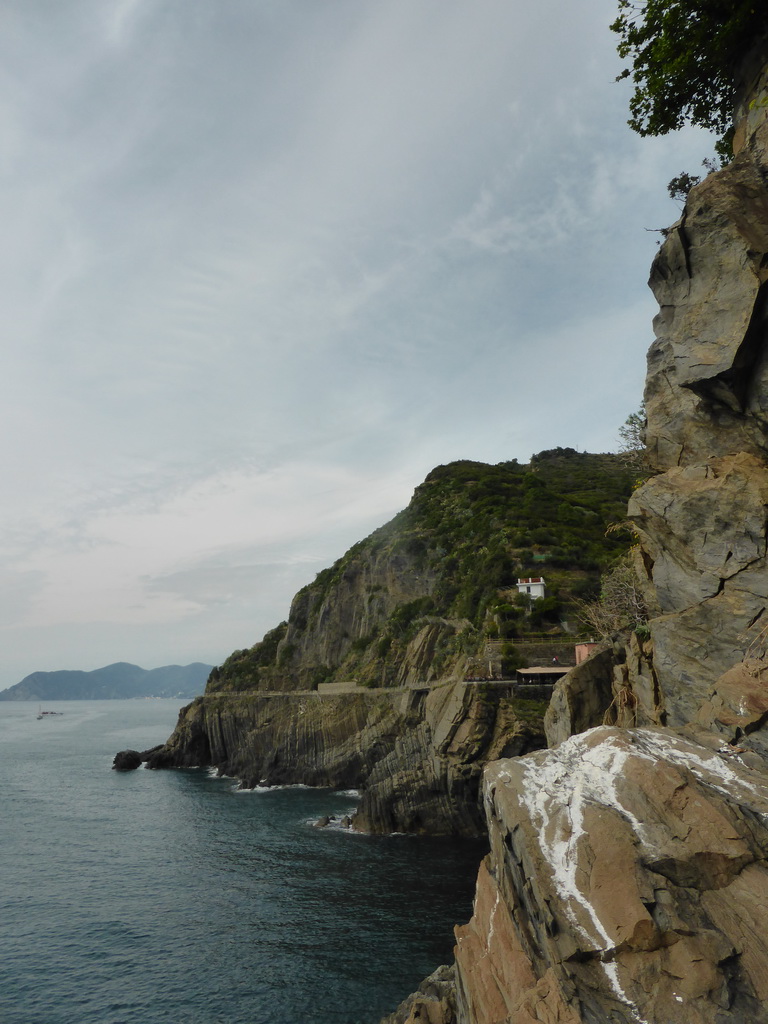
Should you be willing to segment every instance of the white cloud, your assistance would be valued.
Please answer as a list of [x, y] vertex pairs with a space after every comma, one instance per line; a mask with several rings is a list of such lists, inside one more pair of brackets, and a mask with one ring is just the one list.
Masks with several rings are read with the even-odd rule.
[[498, 461], [560, 444], [605, 448], [639, 398], [652, 309], [644, 284], [658, 228], [677, 216], [663, 185], [685, 165], [695, 170], [709, 143], [696, 132], [665, 140], [638, 140], [624, 127], [626, 88], [612, 83], [619, 66], [608, 30], [614, 3], [516, 5], [492, 0], [356, 0], [210, 4], [207, 0], [90, 0], [47, 4], [41, 18], [25, 0], [7, 0], [1, 42], [0, 205], [4, 437], [0, 605], [14, 608], [14, 626], [6, 618], [2, 686], [39, 667], [94, 667], [101, 661], [219, 660], [285, 616], [291, 592], [400, 507], [433, 464], [461, 457]]
[[140, 9], [146, 5], [147, 0], [115, 0], [110, 4], [103, 4], [102, 13], [104, 20], [106, 38], [113, 45], [127, 45], [136, 19], [140, 13]]

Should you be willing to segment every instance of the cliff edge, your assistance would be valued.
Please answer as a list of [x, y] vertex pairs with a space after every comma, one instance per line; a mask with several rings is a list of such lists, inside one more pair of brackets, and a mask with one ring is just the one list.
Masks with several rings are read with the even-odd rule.
[[488, 766], [483, 789], [492, 850], [480, 870], [472, 921], [457, 930], [454, 1003], [440, 1019], [465, 1024], [723, 1024], [768, 1021], [768, 833], [768, 559], [768, 166], [767, 75], [761, 73], [736, 131], [740, 149], [732, 163], [691, 190], [681, 219], [671, 229], [654, 262], [650, 284], [660, 305], [646, 378], [647, 439], [653, 475], [633, 494], [628, 512], [637, 536], [636, 562], [652, 613], [645, 633], [617, 639], [611, 651], [562, 679], [546, 717], [549, 750]]

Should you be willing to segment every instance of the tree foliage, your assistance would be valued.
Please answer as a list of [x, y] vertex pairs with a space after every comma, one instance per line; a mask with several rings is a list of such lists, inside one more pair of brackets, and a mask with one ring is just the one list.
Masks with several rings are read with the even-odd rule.
[[631, 413], [618, 431], [620, 439], [619, 453], [625, 464], [634, 468], [639, 468], [644, 465], [646, 453], [645, 433], [646, 427], [646, 414], [643, 402], [637, 412]]
[[668, 182], [667, 190], [670, 197], [675, 200], [684, 203], [691, 189], [701, 181], [701, 177], [687, 172], [682, 172]]
[[[702, 176], [698, 175], [693, 175], [688, 172], [682, 172], [669, 181], [667, 189], [671, 199], [684, 203], [691, 189], [702, 181]], [[710, 158], [708, 158], [701, 162], [708, 174], [718, 170], [717, 162]]]
[[587, 628], [602, 641], [609, 641], [622, 634], [630, 631], [642, 629], [648, 621], [648, 611], [638, 578], [632, 564], [631, 557], [627, 554], [620, 558], [612, 568], [601, 577], [601, 590], [599, 599], [594, 602], [581, 602], [579, 612], [581, 618]]
[[763, 0], [618, 0], [619, 16], [610, 27], [621, 37], [617, 48], [620, 56], [632, 64], [618, 77], [631, 79], [636, 88], [630, 101], [630, 126], [641, 135], [662, 135], [691, 123], [711, 130], [721, 137], [717, 148], [721, 155], [730, 149], [728, 134], [732, 124], [735, 80], [740, 61], [756, 44], [768, 38], [768, 7]]

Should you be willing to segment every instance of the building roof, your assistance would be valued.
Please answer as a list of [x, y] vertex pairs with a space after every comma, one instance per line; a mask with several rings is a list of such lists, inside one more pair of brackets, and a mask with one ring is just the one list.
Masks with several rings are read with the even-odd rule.
[[528, 578], [524, 579], [518, 578], [517, 585], [528, 584], [544, 584], [544, 577], [535, 577], [533, 578]]

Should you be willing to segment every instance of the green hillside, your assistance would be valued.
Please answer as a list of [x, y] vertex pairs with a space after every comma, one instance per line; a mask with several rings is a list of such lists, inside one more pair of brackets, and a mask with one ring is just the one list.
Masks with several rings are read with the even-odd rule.
[[[434, 676], [459, 655], [474, 653], [486, 639], [508, 639], [578, 630], [577, 601], [597, 594], [600, 573], [628, 547], [629, 538], [623, 531], [605, 532], [624, 517], [635, 474], [618, 455], [580, 453], [566, 447], [533, 455], [530, 464], [460, 461], [436, 468], [416, 490], [408, 507], [349, 551], [295, 596], [289, 618], [251, 649], [236, 652], [212, 677], [208, 689], [309, 688], [327, 680], [354, 679], [367, 685], [391, 685], [403, 680], [403, 671]], [[535, 601], [517, 593], [516, 578], [536, 575], [544, 575], [548, 597]]]

